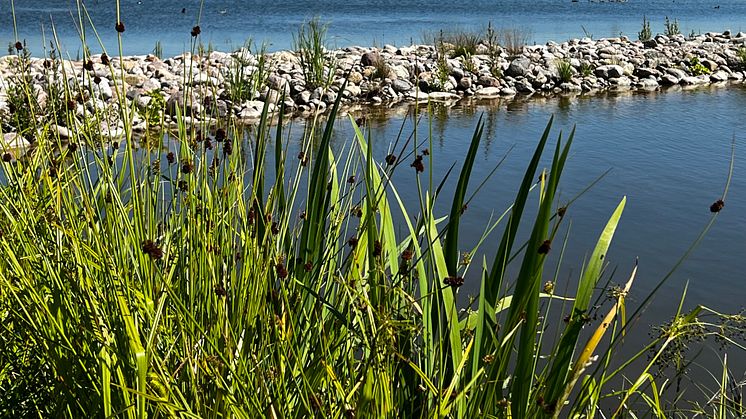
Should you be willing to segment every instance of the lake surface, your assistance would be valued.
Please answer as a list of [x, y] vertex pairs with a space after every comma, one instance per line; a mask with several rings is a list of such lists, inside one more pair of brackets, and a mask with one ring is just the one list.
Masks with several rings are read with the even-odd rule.
[[[422, 42], [424, 34], [453, 30], [483, 31], [490, 21], [495, 28], [520, 28], [531, 33], [531, 41], [541, 43], [551, 40], [562, 41], [583, 36], [585, 31], [597, 38], [624, 35], [636, 40], [644, 15], [650, 20], [653, 32], [664, 32], [664, 17], [678, 19], [682, 33], [731, 30], [735, 32], [746, 29], [746, 2], [739, 0], [630, 0], [626, 2], [608, 2], [581, 0], [479, 0], [464, 2], [412, 0], [344, 1], [335, 0], [259, 1], [218, 0], [201, 2], [197, 0], [121, 0], [120, 5], [121, 20], [127, 25], [123, 37], [125, 54], [144, 54], [153, 50], [156, 41], [160, 41], [165, 55], [175, 55], [190, 49], [190, 29], [200, 23], [204, 45], [212, 44], [216, 49], [227, 50], [238, 48], [248, 39], [268, 43], [270, 50], [287, 49], [292, 46], [293, 35], [301, 23], [315, 16], [329, 23], [330, 46], [388, 44], [405, 45]], [[79, 21], [76, 0], [27, 1], [15, 0], [15, 10], [18, 38], [27, 40], [32, 52], [39, 56], [42, 49], [42, 27], [48, 43], [52, 38], [52, 22], [64, 49], [74, 58], [81, 51], [77, 22], [84, 21], [89, 45], [94, 53], [101, 50], [84, 12]], [[112, 0], [81, 0], [110, 55], [116, 54], [118, 49], [114, 27], [116, 20], [116, 2]], [[3, 48], [15, 40], [10, 0], [0, 0], [0, 44]]]
[[[661, 290], [650, 310], [649, 322], [662, 321], [674, 314], [685, 283], [689, 280], [688, 307], [701, 304], [731, 312], [740, 311], [746, 301], [743, 274], [746, 270], [746, 178], [743, 174], [746, 169], [746, 117], [746, 88], [735, 86], [727, 88], [709, 88], [640, 94], [609, 95], [584, 98], [531, 99], [521, 102], [497, 102], [487, 105], [472, 104], [437, 110], [420, 121], [420, 130], [433, 129], [432, 157], [436, 183], [454, 162], [459, 169], [480, 114], [486, 122], [485, 132], [472, 176], [472, 189], [484, 179], [502, 157], [510, 151], [506, 160], [470, 204], [462, 220], [462, 251], [469, 250], [482, 234], [490, 217], [496, 217], [511, 203], [534, 148], [550, 117], [554, 115], [553, 141], [562, 130], [565, 137], [576, 126], [576, 135], [562, 181], [559, 202], [564, 203], [573, 198], [607, 170], [612, 171], [573, 204], [567, 213], [571, 228], [561, 280], [575, 284], [585, 256], [591, 252], [603, 226], [622, 197], [627, 195], [627, 205], [607, 260], [619, 269], [615, 283], [625, 282], [634, 264], [635, 258], [639, 258], [639, 273], [634, 287], [632, 303], [641, 301], [684, 253], [711, 217], [709, 206], [721, 196], [726, 182], [733, 140], [736, 154], [733, 177], [724, 208], [706, 238]], [[412, 120], [400, 114], [384, 118], [368, 117], [375, 151], [381, 161], [404, 123], [404, 135], [412, 131]], [[399, 190], [417, 209], [413, 168], [406, 161], [393, 181]], [[455, 173], [440, 197], [439, 215], [448, 215]], [[347, 119], [338, 122], [337, 148], [352, 138]], [[499, 241], [500, 227], [482, 249], [490, 262]], [[475, 277], [462, 288], [462, 293], [477, 293], [479, 277]]]

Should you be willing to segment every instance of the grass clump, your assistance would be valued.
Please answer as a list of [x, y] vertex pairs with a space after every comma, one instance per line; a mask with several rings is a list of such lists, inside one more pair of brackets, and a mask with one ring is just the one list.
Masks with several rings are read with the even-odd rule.
[[493, 77], [500, 78], [502, 75], [502, 68], [500, 65], [501, 53], [502, 51], [499, 44], [498, 32], [494, 28], [491, 21], [488, 24], [486, 32], [485, 42], [487, 46], [487, 54], [489, 59], [490, 71]]
[[677, 19], [672, 20], [674, 21], [669, 20], [668, 16], [666, 16], [664, 26], [665, 26], [664, 35], [670, 37], [672, 36], [681, 34], [679, 24]]
[[225, 67], [223, 71], [225, 80], [227, 81], [226, 94], [227, 98], [234, 103], [240, 103], [257, 98], [262, 87], [266, 85], [270, 72], [266, 52], [266, 46], [262, 45], [257, 51], [255, 55], [251, 52], [257, 48], [252, 47], [252, 43], [250, 40], [246, 42], [244, 47], [231, 55], [231, 64]]
[[521, 28], [507, 28], [499, 31], [498, 34], [499, 44], [503, 46], [510, 56], [514, 57], [522, 54], [524, 48], [528, 43], [531, 37], [531, 33], [529, 30]]
[[652, 39], [652, 31], [650, 26], [650, 22], [644, 15], [643, 18], [642, 27], [641, 29], [638, 33], [638, 39], [643, 42]]
[[555, 66], [558, 76], [559, 80], [564, 83], [571, 81], [575, 71], [569, 59], [560, 59], [555, 62]]
[[579, 72], [583, 77], [587, 77], [592, 75], [593, 73], [593, 65], [588, 61], [584, 60], [580, 62]]
[[293, 38], [293, 45], [299, 59], [306, 85], [311, 90], [318, 87], [326, 88], [330, 85], [335, 71], [335, 63], [333, 57], [327, 52], [326, 36], [328, 25], [321, 22], [319, 18], [314, 18], [309, 21], [301, 25]]

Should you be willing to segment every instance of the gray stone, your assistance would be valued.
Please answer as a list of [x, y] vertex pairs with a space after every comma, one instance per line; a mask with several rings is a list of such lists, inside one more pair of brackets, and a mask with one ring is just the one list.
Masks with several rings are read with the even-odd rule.
[[618, 78], [624, 75], [624, 70], [622, 66], [616, 65], [604, 65], [602, 66], [596, 67], [595, 71], [595, 75], [607, 79], [614, 78]]
[[496, 97], [500, 95], [502, 90], [498, 87], [485, 87], [481, 89], [480, 89], [475, 92], [475, 95], [479, 97]]
[[710, 80], [714, 82], [719, 82], [726, 81], [729, 79], [729, 75], [726, 71], [720, 70], [710, 75]]
[[14, 132], [9, 133], [4, 133], [1, 139], [0, 149], [5, 150], [22, 149], [27, 148], [30, 144], [26, 139], [19, 134]]
[[395, 91], [401, 93], [407, 92], [413, 88], [413, 84], [408, 81], [403, 79], [397, 79], [392, 82], [392, 86], [394, 90]]
[[520, 57], [513, 60], [506, 71], [506, 75], [513, 77], [519, 77], [524, 76], [528, 74], [530, 70], [531, 61], [525, 57]]
[[666, 74], [662, 76], [661, 75], [660, 83], [664, 85], [675, 85], [679, 83], [680, 80], [681, 79], [672, 74]]
[[464, 77], [460, 79], [459, 83], [459, 87], [464, 90], [469, 90], [472, 86], [472, 79], [469, 77]]
[[634, 72], [634, 75], [640, 78], [657, 77], [661, 75], [660, 71], [657, 70], [652, 68], [640, 67], [641, 68], [637, 68]]

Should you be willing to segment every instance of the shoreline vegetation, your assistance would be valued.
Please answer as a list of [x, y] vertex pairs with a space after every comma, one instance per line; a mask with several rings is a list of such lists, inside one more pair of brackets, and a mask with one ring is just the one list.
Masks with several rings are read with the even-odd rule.
[[[230, 117], [243, 124], [257, 123], [267, 102], [272, 115], [281, 105], [285, 113], [305, 117], [328, 111], [339, 95], [343, 110], [352, 106], [392, 106], [397, 103], [434, 102], [452, 104], [469, 97], [479, 99], [544, 97], [555, 95], [589, 95], [612, 91], [651, 91], [743, 82], [746, 77], [746, 34], [726, 32], [684, 36], [667, 20], [667, 35], [652, 35], [644, 24], [636, 42], [625, 37], [594, 40], [588, 37], [560, 43], [552, 42], [542, 45], [525, 45], [529, 35], [518, 30], [496, 32], [489, 27], [485, 37], [466, 33], [432, 36], [433, 44], [398, 47], [388, 45], [381, 48], [350, 47], [334, 50], [325, 49], [325, 27], [317, 21], [311, 21], [299, 30], [294, 51], [264, 52], [262, 48], [246, 47], [231, 53], [203, 50], [163, 59], [154, 54], [124, 57], [109, 57], [104, 54], [90, 55], [79, 61], [61, 60], [53, 49], [46, 58], [32, 58], [21, 42], [9, 47], [14, 54], [0, 58], [0, 122], [7, 122], [13, 109], [19, 105], [11, 100], [12, 90], [24, 76], [32, 86], [31, 106], [39, 107], [37, 114], [46, 113], [50, 95], [57, 91], [71, 91], [70, 108], [79, 118], [117, 106], [134, 107], [138, 110], [130, 122], [132, 130], [138, 134], [153, 128], [157, 119], [161, 129], [175, 129], [177, 109], [185, 109], [186, 123], [204, 122], [214, 126], [218, 120]], [[115, 138], [124, 135], [123, 120], [107, 120], [99, 128], [106, 136]], [[27, 144], [15, 134], [5, 132], [4, 147], [21, 147]], [[66, 129], [55, 125], [58, 136], [69, 136]]]
[[[663, 278], [645, 278], [655, 284], [649, 296], [626, 300], [637, 273], [637, 263], [617, 268], [613, 258], [612, 236], [624, 225], [625, 190], [605, 206], [608, 217], [580, 268], [563, 275], [575, 199], [562, 196], [562, 178], [575, 133], [554, 133], [551, 119], [539, 137], [511, 204], [486, 221], [482, 237], [465, 237], [459, 226], [470, 221], [469, 205], [486, 182], [498, 182], [500, 161], [482, 180], [472, 175], [485, 127], [481, 118], [464, 144], [465, 154], [441, 179], [435, 178], [434, 135], [427, 127], [431, 102], [474, 96], [639, 88], [669, 83], [694, 85], [744, 79], [738, 63], [742, 34], [706, 34], [687, 41], [678, 35], [637, 42], [619, 39], [524, 47], [519, 32], [502, 37], [504, 46], [440, 37], [435, 46], [326, 51], [323, 27], [316, 22], [298, 30], [296, 53], [197, 53], [200, 27], [192, 28], [192, 52], [179, 58], [86, 56], [79, 62], [62, 61], [53, 48], [44, 59], [34, 59], [20, 40], [0, 63], [3, 78], [0, 180], [0, 417], [252, 418], [522, 418], [672, 416], [743, 417], [743, 384], [726, 360], [706, 371], [707, 386], [689, 372], [701, 346], [745, 349], [746, 317], [698, 306], [684, 311], [685, 287], [670, 321], [656, 328], [639, 352], [628, 355], [619, 350], [626, 335], [637, 332], [643, 310], [700, 242], [726, 206], [734, 157], [722, 192], [714, 192], [711, 208], [691, 208], [709, 216], [691, 245]], [[348, 118], [354, 133], [339, 151], [330, 147], [342, 107], [361, 100], [382, 104], [412, 99], [411, 126], [391, 139], [385, 156], [373, 152], [373, 131], [364, 119]], [[303, 130], [298, 154], [288, 152], [290, 137], [282, 122], [296, 113], [313, 113]], [[460, 288], [472, 280], [479, 294], [463, 308]], [[415, 181], [413, 190], [398, 190], [403, 178]], [[116, 22], [120, 48], [126, 25]], [[483, 255], [487, 246], [497, 250], [489, 260]]]

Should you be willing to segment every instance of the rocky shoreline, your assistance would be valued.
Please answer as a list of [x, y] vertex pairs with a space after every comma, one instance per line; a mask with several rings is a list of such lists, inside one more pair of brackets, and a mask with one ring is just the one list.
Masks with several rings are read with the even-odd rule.
[[[244, 49], [232, 53], [212, 52], [199, 55], [186, 54], [162, 60], [153, 55], [120, 58], [94, 55], [87, 62], [29, 58], [29, 72], [39, 108], [43, 109], [49, 101], [50, 70], [64, 75], [70, 88], [79, 93], [69, 108], [83, 118], [87, 113], [119, 105], [118, 92], [123, 92], [125, 105], [144, 110], [158, 101], [166, 124], [174, 124], [177, 109], [186, 108], [189, 120], [212, 122], [231, 116], [243, 124], [257, 121], [267, 100], [270, 112], [277, 110], [284, 96], [285, 111], [301, 117], [323, 112], [341, 95], [342, 105], [388, 105], [404, 102], [456, 102], [465, 97], [488, 98], [573, 93], [586, 94], [614, 90], [655, 90], [677, 85], [692, 86], [731, 82], [742, 83], [746, 77], [746, 34], [725, 32], [689, 37], [659, 35], [645, 42], [631, 40], [625, 37], [595, 40], [587, 38], [522, 47], [512, 53], [501, 47], [480, 43], [473, 54], [451, 58], [442, 46], [418, 45], [405, 47], [385, 46], [381, 48], [348, 47], [327, 52], [336, 69], [328, 88], [308, 86], [297, 52], [284, 51], [258, 56]], [[17, 80], [18, 58], [12, 55], [0, 58], [0, 123], [7, 122], [14, 110], [9, 91]], [[250, 86], [258, 71], [264, 71], [261, 82], [243, 94], [250, 99], [237, 100], [236, 88]], [[122, 121], [110, 120], [100, 129], [113, 136], [123, 133]], [[147, 129], [145, 117], [138, 112], [131, 124], [135, 133]], [[342, 91], [345, 76], [349, 80]]]

